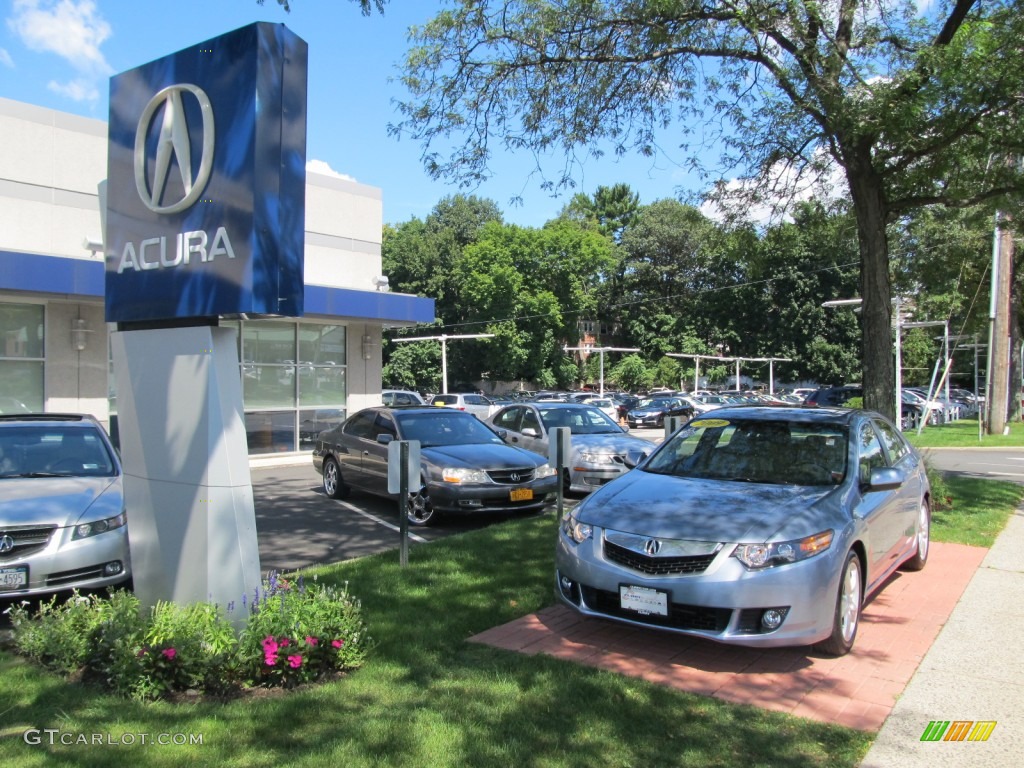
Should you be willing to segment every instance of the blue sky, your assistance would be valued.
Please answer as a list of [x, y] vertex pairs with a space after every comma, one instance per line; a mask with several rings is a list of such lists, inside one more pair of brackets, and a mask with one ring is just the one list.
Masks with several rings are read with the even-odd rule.
[[[421, 147], [417, 143], [388, 136], [386, 126], [398, 118], [393, 101], [404, 96], [397, 69], [406, 49], [408, 26], [425, 22], [443, 5], [439, 0], [392, 0], [383, 15], [363, 16], [349, 0], [292, 0], [292, 13], [285, 13], [274, 0], [260, 6], [253, 0], [0, 0], [0, 93], [3, 97], [106, 121], [110, 76], [256, 21], [282, 22], [309, 44], [308, 128], [307, 158], [313, 165], [382, 189], [386, 224], [425, 217], [441, 198], [462, 191], [495, 200], [510, 223], [537, 227], [558, 214], [570, 193], [554, 199], [542, 188], [528, 155], [502, 155], [493, 162], [494, 178], [477, 189], [465, 190], [427, 178], [420, 162]], [[578, 191], [590, 194], [599, 186], [627, 182], [645, 203], [697, 189], [697, 182], [680, 168], [681, 152], [674, 157], [589, 160], [574, 175]], [[561, 158], [551, 158], [551, 173], [561, 169]], [[518, 195], [524, 200], [516, 207], [508, 201]]]

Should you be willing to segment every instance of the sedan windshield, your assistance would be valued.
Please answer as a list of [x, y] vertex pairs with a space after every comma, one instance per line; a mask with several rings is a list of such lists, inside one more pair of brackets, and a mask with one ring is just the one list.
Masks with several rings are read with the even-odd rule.
[[692, 422], [673, 437], [643, 467], [644, 471], [681, 477], [792, 485], [826, 486], [838, 484], [845, 478], [848, 440], [846, 429], [841, 425], [770, 420], [754, 420], [702, 418]]
[[395, 418], [398, 423], [402, 440], [418, 440], [423, 447], [472, 444], [504, 444], [500, 437], [473, 415], [464, 412], [439, 409], [437, 413], [419, 411], [407, 413], [396, 413]]
[[112, 476], [115, 471], [114, 462], [105, 444], [94, 429], [56, 425], [33, 425], [34, 426], [4, 428], [0, 433], [0, 477], [95, 476]]

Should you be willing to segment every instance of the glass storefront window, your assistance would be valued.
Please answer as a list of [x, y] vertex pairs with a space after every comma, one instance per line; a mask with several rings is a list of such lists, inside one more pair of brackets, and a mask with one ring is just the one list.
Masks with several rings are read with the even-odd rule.
[[43, 305], [2, 303], [0, 307], [0, 413], [44, 411], [44, 387], [45, 309]]
[[249, 455], [296, 451], [296, 442], [295, 411], [286, 411], [246, 413], [245, 418]]
[[309, 450], [313, 448], [316, 437], [322, 431], [333, 428], [343, 422], [345, 418], [345, 410], [341, 408], [327, 408], [323, 409], [307, 409], [298, 411], [300, 423], [299, 428], [299, 450]]

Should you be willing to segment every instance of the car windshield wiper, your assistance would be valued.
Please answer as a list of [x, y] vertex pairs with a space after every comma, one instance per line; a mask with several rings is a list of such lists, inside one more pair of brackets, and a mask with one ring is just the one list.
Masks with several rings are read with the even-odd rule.
[[26, 478], [37, 478], [60, 477], [66, 477], [71, 476], [65, 473], [42, 472], [38, 471], [37, 472], [19, 473], [20, 474], [9, 475], [9, 477]]

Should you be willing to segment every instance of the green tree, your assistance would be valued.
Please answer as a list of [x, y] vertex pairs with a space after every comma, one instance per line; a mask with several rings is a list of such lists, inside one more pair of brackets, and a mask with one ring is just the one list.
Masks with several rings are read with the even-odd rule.
[[[655, 154], [657, 130], [672, 126], [681, 142], [702, 125], [729, 125], [722, 142], [724, 171], [736, 170], [757, 180], [744, 189], [746, 200], [784, 199], [795, 183], [841, 171], [857, 223], [863, 311], [862, 344], [865, 403], [894, 417], [888, 224], [912, 209], [938, 203], [961, 206], [1023, 190], [1019, 165], [1001, 161], [1022, 152], [1024, 15], [1019, 0], [955, 0], [920, 11], [913, 0], [842, 0], [823, 4], [815, 0], [739, 0], [728, 4], [673, 0], [462, 0], [413, 32], [402, 78], [411, 95], [399, 105], [402, 117], [392, 129], [422, 142], [427, 173], [472, 185], [487, 179], [494, 150], [532, 150], [537, 157], [580, 151]], [[572, 185], [572, 162], [546, 184], [550, 190]]]
[[559, 217], [592, 226], [605, 235], [618, 242], [624, 232], [636, 219], [640, 209], [639, 195], [626, 184], [621, 183], [610, 186], [599, 186], [592, 197], [578, 192], [563, 209]]
[[614, 366], [611, 373], [611, 379], [617, 383], [622, 389], [629, 391], [636, 391], [649, 388], [652, 383], [653, 376], [643, 358], [635, 353], [625, 357]]

